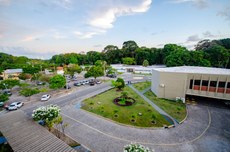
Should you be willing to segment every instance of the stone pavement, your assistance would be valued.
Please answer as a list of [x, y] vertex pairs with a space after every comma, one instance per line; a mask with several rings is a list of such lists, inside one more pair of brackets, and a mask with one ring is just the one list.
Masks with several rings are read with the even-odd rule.
[[[149, 147], [155, 149], [155, 151], [187, 151], [186, 148], [189, 151], [205, 151], [207, 145], [201, 145], [205, 143], [202, 137], [204, 137], [211, 141], [214, 132], [213, 130], [211, 135], [206, 133], [212, 125], [212, 121], [211, 116], [213, 110], [210, 112], [209, 108], [202, 106], [196, 106], [188, 105], [188, 111], [189, 115], [187, 120], [183, 124], [179, 125], [175, 128], [169, 129], [143, 129], [125, 126], [116, 123], [90, 113], [80, 109], [76, 109], [73, 105], [69, 105], [62, 108], [62, 114], [65, 122], [70, 125], [66, 128], [66, 133], [74, 139], [80, 143], [81, 143], [93, 151], [104, 152], [104, 151], [111, 152], [117, 152], [122, 151], [123, 146], [132, 142], [140, 143]], [[224, 137], [220, 134], [215, 134], [216, 138], [223, 139], [216, 143], [216, 147], [223, 149], [224, 148], [228, 150], [230, 149], [230, 147], [227, 146], [230, 142], [228, 137]], [[220, 123], [218, 128], [220, 128], [219, 132], [223, 133], [223, 125], [219, 122], [223, 122], [223, 119], [216, 118], [215, 123]], [[224, 114], [230, 116], [230, 112], [226, 110]], [[226, 124], [230, 125], [230, 119], [226, 120]]]
[[131, 85], [127, 85], [132, 89], [140, 96], [147, 102], [156, 110], [162, 115], [164, 115], [168, 117], [173, 121], [175, 127], [176, 126], [178, 125], [178, 122], [171, 116], [164, 111], [153, 102], [143, 95], [143, 93], [139, 91]]

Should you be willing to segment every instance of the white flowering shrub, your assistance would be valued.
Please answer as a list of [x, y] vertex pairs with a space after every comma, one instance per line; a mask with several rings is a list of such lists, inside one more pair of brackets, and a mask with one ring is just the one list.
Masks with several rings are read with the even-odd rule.
[[131, 144], [124, 146], [124, 151], [122, 152], [154, 152], [154, 151], [149, 149], [149, 148], [139, 144], [135, 144], [131, 143]]
[[54, 105], [47, 105], [49, 106], [44, 106], [40, 107], [35, 110], [33, 110], [33, 112], [32, 116], [35, 121], [43, 120], [44, 121], [47, 123], [52, 121], [57, 118], [60, 114], [60, 108], [58, 106]]

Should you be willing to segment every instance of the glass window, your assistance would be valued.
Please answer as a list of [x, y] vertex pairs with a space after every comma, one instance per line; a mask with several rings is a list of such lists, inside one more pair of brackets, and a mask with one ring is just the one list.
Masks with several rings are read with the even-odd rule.
[[200, 85], [201, 81], [202, 80], [195, 80], [194, 86], [195, 85]]
[[211, 81], [210, 83], [210, 87], [216, 87], [217, 83], [217, 81]]
[[203, 80], [202, 82], [202, 86], [208, 86], [208, 82], [210, 81], [207, 80]]
[[228, 82], [227, 87], [228, 88], [230, 89], [230, 82]]
[[226, 82], [220, 81], [218, 87], [222, 88], [226, 88], [225, 87]]
[[190, 82], [189, 89], [192, 89], [193, 85], [193, 80], [191, 78]]

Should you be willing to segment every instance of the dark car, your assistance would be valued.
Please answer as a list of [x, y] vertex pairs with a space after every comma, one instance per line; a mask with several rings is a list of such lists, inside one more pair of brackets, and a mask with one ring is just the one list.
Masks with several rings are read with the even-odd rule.
[[89, 85], [91, 86], [95, 85], [95, 81], [94, 80], [90, 80], [92, 81], [89, 81]]
[[12, 94], [10, 90], [4, 90], [3, 93], [7, 95], [11, 96]]
[[66, 89], [70, 89], [72, 88], [68, 85], [65, 85], [64, 88]]
[[107, 74], [108, 77], [112, 78], [116, 78], [117, 77], [116, 74]]

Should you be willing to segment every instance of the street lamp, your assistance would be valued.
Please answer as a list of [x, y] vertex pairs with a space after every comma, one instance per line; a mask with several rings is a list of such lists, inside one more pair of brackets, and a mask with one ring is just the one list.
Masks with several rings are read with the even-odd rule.
[[7, 91], [7, 89], [6, 84], [4, 83], [3, 84], [5, 87]]

